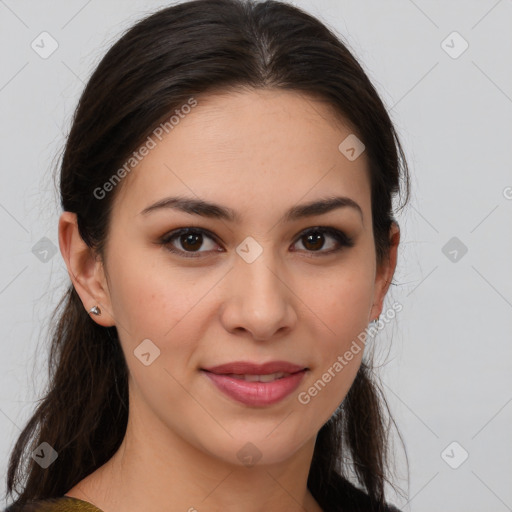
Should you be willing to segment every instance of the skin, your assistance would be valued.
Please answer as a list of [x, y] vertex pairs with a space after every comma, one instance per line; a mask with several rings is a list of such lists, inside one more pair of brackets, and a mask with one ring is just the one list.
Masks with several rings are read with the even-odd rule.
[[[65, 494], [90, 502], [106, 512], [165, 511], [321, 511], [306, 486], [317, 433], [344, 399], [361, 363], [362, 350], [307, 404], [298, 403], [297, 394], [311, 387], [382, 311], [383, 301], [395, 270], [400, 231], [395, 223], [390, 232], [391, 248], [388, 259], [377, 267], [371, 219], [370, 184], [365, 153], [350, 162], [337, 147], [353, 131], [324, 103], [291, 91], [244, 91], [198, 97], [198, 105], [127, 175], [117, 189], [103, 264], [80, 238], [74, 213], [64, 212], [59, 221], [59, 246], [74, 285], [87, 311], [98, 304], [103, 314], [90, 318], [102, 326], [116, 326], [129, 369], [129, 417], [126, 435], [116, 455]], [[264, 362], [283, 359], [310, 368], [298, 389], [279, 403], [263, 407], [249, 407], [221, 394], [199, 368], [238, 360]], [[139, 212], [162, 198], [177, 195], [200, 198], [234, 209], [242, 217], [239, 223], [194, 215], [168, 208], [144, 215]], [[289, 207], [334, 195], [347, 196], [359, 204], [363, 215], [350, 206], [290, 222], [278, 222]], [[177, 250], [199, 253], [197, 259], [173, 254], [157, 241], [172, 230], [189, 226], [210, 230], [218, 239], [203, 235], [203, 242], [191, 246], [179, 235], [172, 244]], [[315, 244], [300, 233], [316, 226], [331, 226], [353, 237], [355, 245], [327, 255], [339, 243], [327, 233]], [[161, 354], [147, 367], [132, 353], [143, 339], [151, 339]], [[241, 258], [234, 249], [249, 235], [264, 249], [252, 264]], [[252, 468], [243, 464], [236, 453], [249, 442], [256, 446], [262, 458]]]

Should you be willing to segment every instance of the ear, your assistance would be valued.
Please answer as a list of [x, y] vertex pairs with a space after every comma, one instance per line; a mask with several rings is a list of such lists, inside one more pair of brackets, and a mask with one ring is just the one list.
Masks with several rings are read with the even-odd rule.
[[76, 214], [71, 212], [63, 212], [60, 217], [58, 229], [59, 233], [59, 247], [67, 268], [69, 276], [87, 312], [96, 304], [100, 309], [102, 314], [97, 316], [91, 314], [91, 318], [100, 325], [107, 327], [115, 325], [112, 311], [109, 291], [102, 261], [97, 254], [84, 242], [79, 233]]
[[397, 252], [400, 239], [400, 230], [398, 224], [393, 221], [391, 226], [389, 235], [390, 241], [389, 253], [388, 256], [377, 268], [375, 284], [375, 291], [373, 304], [370, 313], [369, 321], [376, 320], [382, 312], [384, 299], [391, 283], [395, 271], [397, 260]]

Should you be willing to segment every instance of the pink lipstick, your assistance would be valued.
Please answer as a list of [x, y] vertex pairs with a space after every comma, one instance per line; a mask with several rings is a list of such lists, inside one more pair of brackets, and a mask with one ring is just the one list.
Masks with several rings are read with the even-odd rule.
[[284, 361], [274, 361], [263, 364], [239, 361], [202, 369], [204, 373], [216, 386], [220, 390], [233, 399], [248, 406], [266, 406], [274, 404], [282, 400], [296, 389], [304, 377], [308, 368]]

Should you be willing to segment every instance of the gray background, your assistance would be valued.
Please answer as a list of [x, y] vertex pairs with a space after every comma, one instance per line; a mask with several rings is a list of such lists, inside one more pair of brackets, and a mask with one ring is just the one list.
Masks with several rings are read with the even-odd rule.
[[[406, 151], [412, 175], [413, 194], [409, 205], [398, 217], [402, 230], [400, 260], [387, 304], [398, 300], [404, 308], [377, 336], [382, 358], [384, 387], [407, 448], [411, 480], [407, 482], [404, 454], [397, 442], [397, 480], [408, 496], [389, 496], [405, 511], [503, 512], [512, 510], [511, 362], [512, 350], [512, 140], [512, 1], [342, 0], [304, 0], [295, 2], [341, 34], [372, 79], [392, 116]], [[46, 378], [46, 334], [48, 316], [68, 280], [58, 248], [57, 221], [60, 211], [51, 176], [81, 90], [97, 62], [121, 32], [146, 13], [170, 2], [95, 0], [52, 1], [0, 0], [0, 99], [1, 159], [0, 220], [2, 247], [0, 254], [0, 317], [2, 325], [0, 375], [0, 457], [3, 477], [14, 440], [37, 404]], [[56, 51], [44, 60], [30, 45], [45, 30], [59, 43]], [[5, 481], [0, 481], [0, 493], [5, 493]], [[466, 40], [470, 47], [459, 55]], [[461, 465], [465, 451], [470, 455]]]

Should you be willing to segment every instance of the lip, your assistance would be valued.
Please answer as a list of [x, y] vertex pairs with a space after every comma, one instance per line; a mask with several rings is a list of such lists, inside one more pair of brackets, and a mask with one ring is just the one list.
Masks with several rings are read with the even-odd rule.
[[240, 361], [233, 362], [207, 368], [201, 368], [205, 371], [220, 375], [224, 374], [251, 375], [261, 375], [281, 372], [293, 374], [308, 369], [304, 366], [297, 365], [286, 361], [271, 361], [263, 364], [259, 364], [251, 362]]
[[308, 370], [303, 369], [288, 376], [269, 382], [252, 382], [239, 379], [226, 375], [214, 373], [206, 370], [201, 370], [213, 383], [218, 389], [231, 398], [238, 402], [248, 406], [262, 407], [271, 405], [279, 402], [292, 393], [299, 385]]
[[[286, 361], [272, 361], [260, 364], [246, 361], [236, 361], [229, 363], [200, 369], [219, 390], [234, 400], [245, 405], [259, 407], [268, 406], [279, 402], [292, 393], [299, 385], [309, 368]], [[281, 372], [291, 374], [271, 382], [251, 382], [235, 378], [231, 375], [266, 375]]]

